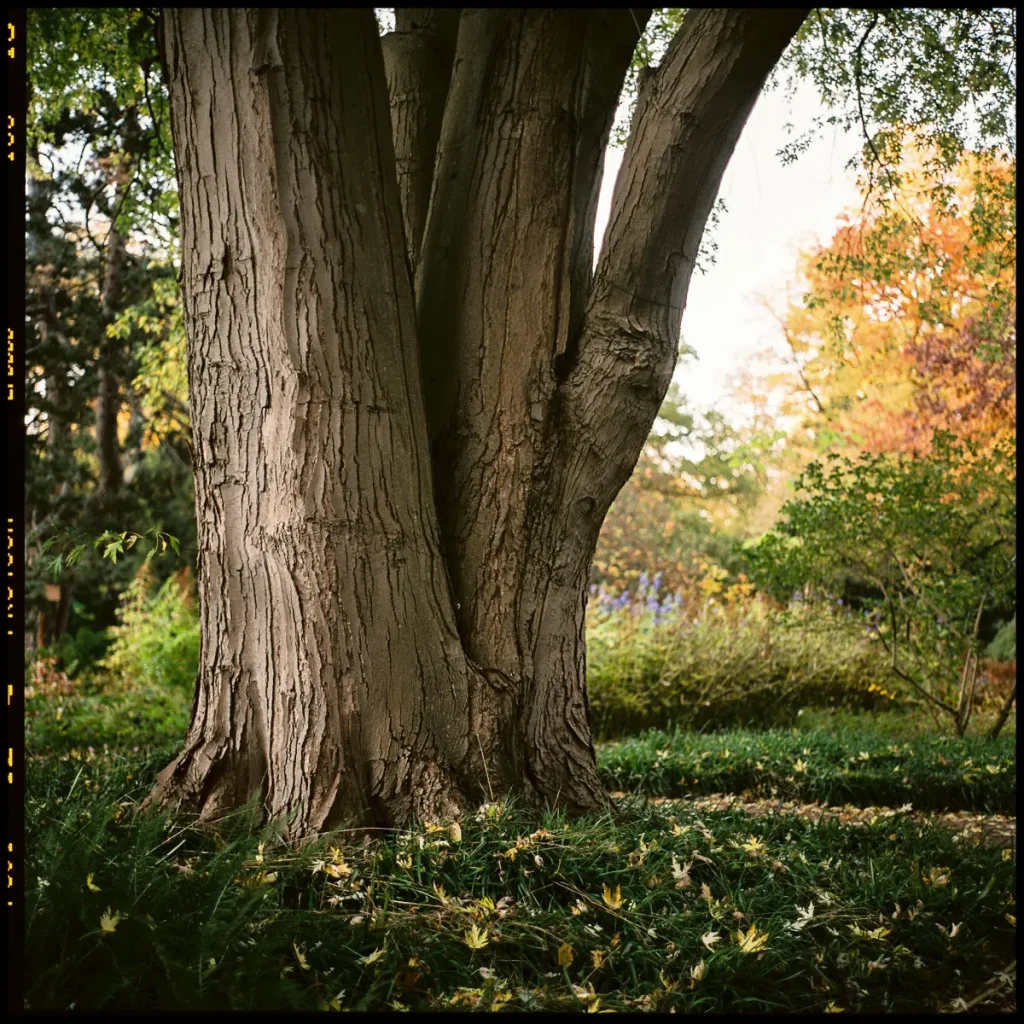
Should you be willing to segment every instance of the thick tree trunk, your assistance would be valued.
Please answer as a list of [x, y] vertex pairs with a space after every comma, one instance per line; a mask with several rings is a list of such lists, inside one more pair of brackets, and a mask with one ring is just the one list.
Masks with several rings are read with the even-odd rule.
[[184, 232], [183, 273], [195, 455], [203, 643], [195, 707], [184, 752], [160, 777], [152, 800], [183, 800], [210, 818], [259, 793], [269, 815], [290, 815], [289, 834], [302, 835], [345, 819], [395, 824], [411, 815], [455, 815], [473, 801], [514, 790], [576, 810], [599, 808], [606, 800], [596, 769], [585, 687], [584, 618], [588, 569], [605, 512], [632, 469], [671, 377], [689, 273], [725, 164], [766, 76], [802, 19], [803, 12], [695, 11], [688, 15], [660, 71], [648, 76], [619, 181], [601, 263], [592, 276], [593, 220], [603, 154], [623, 77], [649, 11], [466, 10], [457, 27], [447, 12], [404, 13], [381, 51], [370, 11], [216, 11], [169, 11], [165, 33]]
[[397, 823], [413, 815], [455, 815], [468, 798], [459, 775], [469, 743], [467, 714], [469, 667], [459, 643], [438, 536], [421, 400], [412, 291], [407, 265], [380, 47], [371, 11], [216, 11], [181, 10], [168, 15], [167, 48], [183, 222], [183, 275], [195, 457], [202, 647], [194, 717], [183, 754], [160, 776], [155, 797], [182, 797], [210, 818], [260, 792], [268, 814], [289, 817], [288, 832], [298, 836], [343, 819]]

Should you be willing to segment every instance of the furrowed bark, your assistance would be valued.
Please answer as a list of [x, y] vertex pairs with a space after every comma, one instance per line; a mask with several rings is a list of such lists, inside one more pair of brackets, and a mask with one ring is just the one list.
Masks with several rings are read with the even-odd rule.
[[160, 776], [151, 801], [181, 801], [211, 819], [258, 793], [269, 817], [289, 816], [288, 834], [304, 835], [342, 819], [391, 824], [418, 814], [436, 817], [456, 813], [466, 799], [457, 776], [467, 748], [467, 665], [459, 644], [437, 532], [415, 343], [414, 313], [395, 177], [383, 64], [370, 10], [169, 10], [165, 24], [183, 221], [183, 274], [195, 457], [202, 643], [196, 701], [185, 750]]
[[[535, 753], [535, 774], [557, 774], [564, 760], [586, 761], [583, 735], [589, 740], [589, 717], [583, 685], [585, 654], [582, 620], [587, 577], [601, 525], [613, 499], [631, 473], [665, 395], [676, 363], [680, 321], [700, 239], [731, 153], [766, 78], [806, 15], [805, 11], [696, 10], [687, 14], [659, 69], [643, 75], [631, 135], [614, 190], [611, 214], [582, 327], [565, 359], [564, 383], [559, 388], [549, 439], [553, 457], [546, 488], [537, 492], [529, 517], [537, 525], [526, 560], [531, 576], [525, 591], [550, 595], [534, 610], [535, 659], [532, 685], [525, 694], [527, 746]], [[568, 718], [575, 741], [569, 753], [544, 742], [554, 722]], [[575, 662], [580, 685], [566, 688], [561, 682]]]
[[399, 9], [395, 11], [396, 27], [381, 40], [388, 86], [392, 132], [406, 243], [411, 271], [415, 273], [422, 243], [434, 173], [435, 159], [454, 56], [461, 9]]
[[[541, 777], [535, 773], [521, 726], [524, 694], [535, 671], [531, 617], [536, 596], [525, 589], [534, 492], [548, 486], [550, 418], [556, 391], [555, 361], [582, 313], [592, 262], [593, 217], [603, 153], [624, 74], [648, 11], [486, 10], [464, 11], [442, 132], [423, 252], [416, 279], [417, 315], [441, 529], [465, 649], [492, 683], [473, 688], [473, 714], [484, 757], [502, 780], [521, 778], [525, 768], [536, 792], [572, 806], [596, 806], [603, 797], [587, 735], [588, 754]], [[544, 739], [555, 746], [572, 745], [576, 719], [570, 707]], [[582, 627], [578, 614], [571, 623], [574, 637]], [[547, 565], [554, 553], [533, 551]], [[578, 612], [581, 591], [572, 594]]]

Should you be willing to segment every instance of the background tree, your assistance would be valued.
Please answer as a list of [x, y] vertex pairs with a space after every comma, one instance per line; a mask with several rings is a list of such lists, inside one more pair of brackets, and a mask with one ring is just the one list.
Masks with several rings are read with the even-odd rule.
[[792, 305], [779, 323], [792, 354], [791, 403], [787, 411], [799, 416], [802, 431], [812, 431], [818, 452], [835, 443], [870, 452], [929, 451], [935, 429], [990, 446], [1015, 434], [1015, 165], [1004, 156], [964, 155], [956, 167], [942, 173], [938, 186], [929, 170], [930, 157], [910, 153], [899, 167], [899, 182], [882, 202], [865, 187], [865, 204], [858, 213], [847, 216], [828, 245], [807, 251], [800, 266], [807, 291], [801, 303]]
[[[96, 659], [105, 647], [103, 628], [112, 623], [119, 594], [138, 567], [141, 550], [115, 565], [87, 545], [85, 557], [73, 566], [70, 554], [83, 540], [111, 529], [164, 529], [187, 539], [191, 533], [191, 477], [184, 432], [188, 427], [182, 326], [173, 261], [177, 209], [164, 90], [160, 87], [151, 18], [139, 10], [58, 10], [30, 11], [30, 152], [27, 213], [28, 407], [28, 607], [35, 611], [34, 644], [61, 651], [70, 666]], [[168, 372], [174, 347], [179, 349], [177, 376]]]

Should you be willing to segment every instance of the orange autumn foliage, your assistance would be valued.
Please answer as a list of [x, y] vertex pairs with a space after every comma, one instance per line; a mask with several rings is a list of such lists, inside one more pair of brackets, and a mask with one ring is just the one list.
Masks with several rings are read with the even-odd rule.
[[791, 304], [781, 322], [797, 371], [790, 383], [804, 424], [817, 435], [819, 448], [835, 445], [868, 452], [928, 451], [935, 430], [943, 430], [986, 447], [1015, 435], [1015, 164], [966, 157], [941, 194], [925, 186], [922, 156], [908, 160], [898, 192], [887, 204], [867, 203], [859, 213], [846, 215], [830, 244], [806, 252], [800, 265], [808, 289], [802, 304]]

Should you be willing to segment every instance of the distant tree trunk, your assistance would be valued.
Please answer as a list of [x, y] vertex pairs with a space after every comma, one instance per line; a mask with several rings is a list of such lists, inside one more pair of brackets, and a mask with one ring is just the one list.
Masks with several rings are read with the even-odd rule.
[[195, 454], [202, 645], [196, 700], [184, 752], [159, 778], [152, 801], [181, 801], [211, 818], [259, 793], [269, 816], [287, 816], [289, 835], [305, 835], [344, 819], [385, 824], [458, 814], [478, 800], [515, 791], [577, 811], [601, 807], [606, 799], [596, 769], [585, 686], [584, 618], [588, 570], [604, 514], [635, 463], [668, 385], [676, 357], [680, 316], [701, 235], [729, 156], [764, 81], [806, 12], [695, 11], [688, 14], [659, 71], [646, 75], [597, 273], [592, 275], [593, 221], [604, 152], [622, 81], [649, 11], [465, 10], [455, 28], [449, 11], [398, 12], [395, 36], [380, 44], [369, 10], [168, 11], [165, 34], [183, 221], [183, 279]]
[[[123, 402], [120, 383], [116, 370], [118, 352], [110, 339], [104, 336], [99, 341], [98, 389], [96, 407], [95, 433], [98, 465], [97, 494], [102, 497], [110, 495], [121, 487], [123, 476], [118, 433], [118, 419]], [[123, 273], [127, 256], [126, 238], [112, 225], [106, 247], [102, 296], [105, 323], [111, 321], [119, 310], [123, 288]]]

